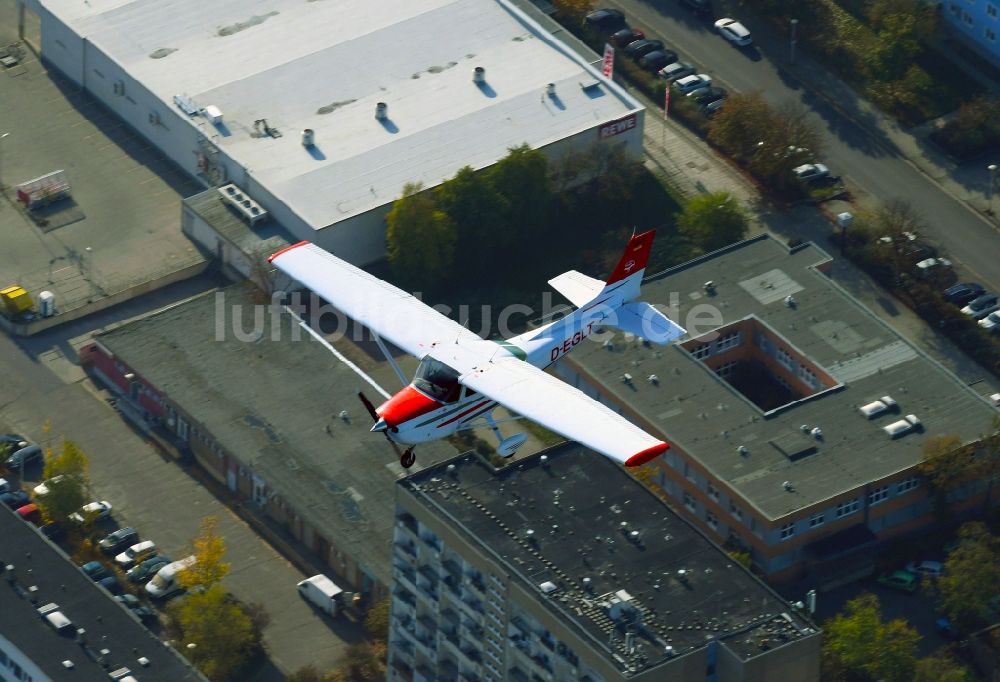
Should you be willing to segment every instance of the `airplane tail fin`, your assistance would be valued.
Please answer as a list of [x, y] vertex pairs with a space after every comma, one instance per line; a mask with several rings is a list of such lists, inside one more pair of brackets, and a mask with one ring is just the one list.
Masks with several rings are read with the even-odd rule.
[[686, 331], [648, 303], [637, 301], [655, 235], [655, 229], [631, 237], [618, 263], [606, 282], [584, 275], [576, 271], [570, 271], [548, 281], [550, 285], [562, 294], [580, 309], [585, 309], [597, 299], [622, 301], [603, 323], [658, 344], [668, 344], [684, 335]]
[[640, 337], [657, 344], [666, 345], [683, 336], [687, 332], [648, 302], [637, 301], [656, 230], [650, 230], [631, 238], [621, 258], [602, 290], [601, 295], [611, 293], [622, 296], [624, 302], [606, 322], [622, 331]]

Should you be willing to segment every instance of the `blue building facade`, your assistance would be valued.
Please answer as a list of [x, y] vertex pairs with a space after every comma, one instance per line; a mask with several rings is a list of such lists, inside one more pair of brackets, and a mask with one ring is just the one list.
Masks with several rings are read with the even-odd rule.
[[1000, 7], [1000, 0], [949, 0], [941, 5], [944, 19], [962, 35], [967, 36], [977, 51], [992, 60], [995, 64], [1000, 65]]

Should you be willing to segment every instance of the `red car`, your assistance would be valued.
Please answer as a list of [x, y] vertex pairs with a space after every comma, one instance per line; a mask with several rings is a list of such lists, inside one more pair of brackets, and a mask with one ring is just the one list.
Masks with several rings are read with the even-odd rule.
[[19, 507], [16, 511], [18, 515], [20, 515], [23, 520], [32, 522], [36, 524], [40, 524], [42, 520], [40, 510], [36, 503], [30, 503]]

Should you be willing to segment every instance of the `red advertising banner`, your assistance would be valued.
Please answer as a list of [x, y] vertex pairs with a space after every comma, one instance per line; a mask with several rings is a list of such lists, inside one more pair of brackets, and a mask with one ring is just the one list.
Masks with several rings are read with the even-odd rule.
[[610, 80], [613, 78], [614, 64], [614, 48], [610, 43], [606, 43], [603, 58], [603, 75]]
[[635, 128], [637, 124], [637, 114], [633, 113], [625, 117], [608, 123], [600, 127], [599, 132], [599, 139], [603, 139], [627, 132]]

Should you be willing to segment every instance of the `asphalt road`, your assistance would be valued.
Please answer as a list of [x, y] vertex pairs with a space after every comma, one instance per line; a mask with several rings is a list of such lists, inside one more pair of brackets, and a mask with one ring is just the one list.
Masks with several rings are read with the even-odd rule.
[[[738, 14], [727, 14], [745, 23], [758, 44], [749, 49], [734, 48], [715, 32], [711, 19], [699, 17], [687, 10], [676, 0], [609, 0], [601, 5], [623, 10], [630, 24], [646, 31], [648, 37], [659, 38], [702, 72], [712, 75], [714, 83], [736, 93], [760, 90], [771, 104], [802, 103], [812, 112], [808, 116], [819, 125], [824, 137], [825, 151], [821, 160], [835, 173], [843, 175], [854, 193], [868, 193], [882, 202], [898, 199], [908, 201], [926, 223], [925, 234], [945, 251], [963, 273], [1000, 292], [1000, 233], [965, 204], [943, 191], [940, 186], [898, 154], [890, 138], [871, 133], [852, 119], [864, 114], [855, 111], [850, 118], [827, 101], [806, 89], [783, 68], [790, 56], [787, 36], [773, 36], [770, 28]], [[728, 16], [722, 5], [716, 4], [716, 16]]]

